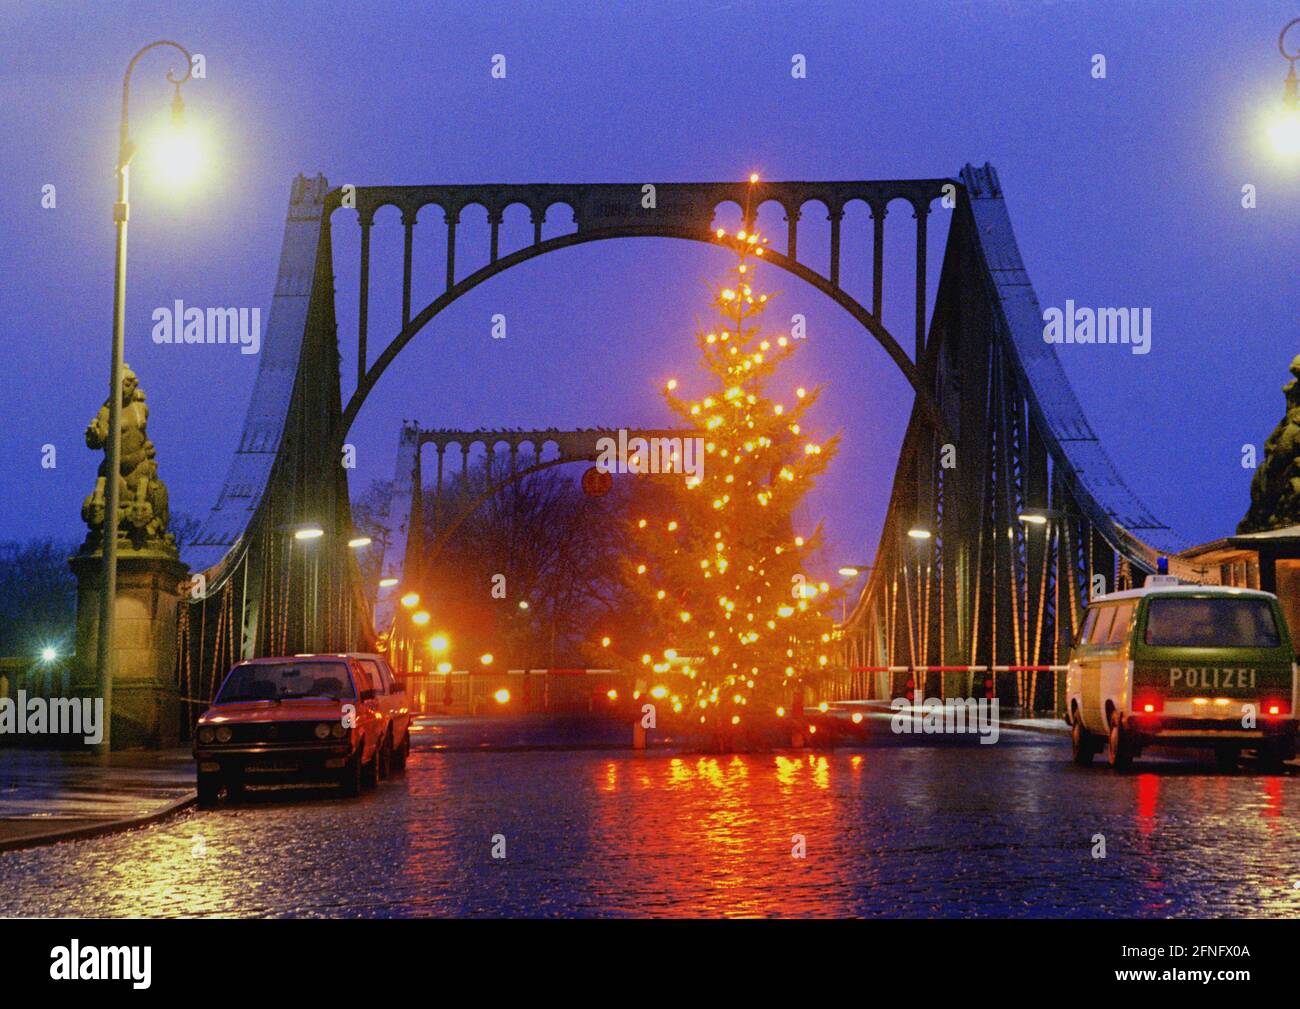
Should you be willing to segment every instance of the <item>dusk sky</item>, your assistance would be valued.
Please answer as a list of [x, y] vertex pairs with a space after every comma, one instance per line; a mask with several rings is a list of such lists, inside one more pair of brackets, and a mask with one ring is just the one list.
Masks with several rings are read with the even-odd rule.
[[[1063, 367], [1119, 472], [1156, 514], [1192, 543], [1231, 533], [1250, 501], [1242, 445], [1260, 446], [1281, 416], [1288, 363], [1299, 352], [1300, 286], [1295, 282], [1300, 172], [1277, 164], [1262, 139], [1261, 118], [1279, 105], [1286, 68], [1275, 39], [1295, 6], [1270, 3], [723, 2], [473, 4], [372, 2], [318, 8], [296, 3], [41, 4], [9, 0], [0, 12], [0, 171], [6, 181], [0, 356], [6, 434], [0, 443], [2, 539], [83, 538], [79, 509], [99, 462], [81, 436], [106, 394], [111, 326], [115, 147], [121, 76], [134, 50], [155, 38], [174, 38], [206, 57], [206, 78], [185, 85], [187, 116], [211, 135], [209, 170], [184, 200], [162, 190], [143, 163], [133, 177], [125, 356], [148, 395], [151, 434], [174, 510], [202, 517], [216, 499], [243, 422], [259, 359], [228, 346], [155, 346], [149, 336], [153, 309], [173, 304], [270, 308], [291, 178], [321, 172], [333, 185], [505, 182], [650, 182], [773, 179], [823, 180], [954, 177], [965, 163], [995, 165], [1040, 303], [1151, 308], [1151, 353], [1138, 357], [1122, 347], [1060, 346]], [[367, 402], [349, 439], [359, 448], [352, 493], [392, 474], [400, 420], [447, 427], [650, 426], [669, 420], [658, 391], [667, 377], [693, 380], [695, 321], [708, 313], [706, 282], [721, 277], [730, 257], [700, 244], [661, 239], [594, 243], [533, 260], [474, 290], [417, 336]], [[844, 434], [840, 455], [811, 497], [807, 517], [825, 516], [834, 561], [867, 561], [874, 550], [912, 392], [886, 355], [839, 307], [775, 268], [758, 280], [781, 297], [769, 314], [775, 331], [803, 312], [810, 334], [787, 383], [827, 384], [814, 425]], [[372, 250], [371, 354], [399, 329], [401, 227], [391, 209], [378, 217]], [[910, 347], [913, 221], [898, 203], [888, 219], [885, 323]], [[355, 217], [342, 210], [333, 220], [345, 396], [351, 391], [357, 284]], [[146, 55], [133, 78], [132, 120], [139, 141], [167, 115], [169, 53]], [[860, 207], [845, 220], [846, 289], [870, 303], [870, 218]], [[416, 228], [416, 311], [442, 290], [442, 222]], [[482, 212], [463, 221], [457, 271], [487, 261]], [[808, 207], [800, 226], [800, 258], [825, 263], [828, 224]], [[931, 213], [931, 297], [938, 277], [948, 211]], [[525, 213], [506, 219], [503, 250], [532, 239]], [[490, 317], [507, 315], [508, 339], [491, 340]], [[807, 79], [791, 78], [792, 55], [806, 56]], [[490, 76], [493, 54], [506, 55], [506, 79]], [[57, 468], [41, 468], [44, 444], [57, 446]], [[44, 185], [56, 186], [57, 207], [41, 208]], [[1105, 55], [1106, 78], [1093, 79], [1093, 54]], [[1242, 208], [1245, 184], [1256, 186], [1257, 207]]]

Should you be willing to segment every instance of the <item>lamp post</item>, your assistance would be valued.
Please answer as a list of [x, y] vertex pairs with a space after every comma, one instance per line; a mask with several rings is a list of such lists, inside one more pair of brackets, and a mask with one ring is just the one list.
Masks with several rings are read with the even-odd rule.
[[129, 62], [123, 80], [118, 159], [116, 169], [118, 192], [113, 211], [116, 233], [114, 301], [106, 456], [105, 507], [103, 528], [100, 621], [97, 645], [97, 672], [99, 693], [103, 700], [106, 715], [100, 751], [107, 754], [111, 746], [112, 679], [114, 657], [112, 647], [114, 631], [120, 464], [127, 246], [127, 225], [129, 214], [129, 166], [136, 149], [129, 135], [129, 91], [131, 76], [137, 63], [146, 52], [159, 47], [172, 47], [185, 57], [185, 75], [176, 79], [169, 68], [166, 78], [176, 89], [172, 105], [173, 122], [178, 122], [183, 110], [179, 87], [191, 77], [192, 62], [189, 50], [174, 41], [158, 40], [140, 48]]

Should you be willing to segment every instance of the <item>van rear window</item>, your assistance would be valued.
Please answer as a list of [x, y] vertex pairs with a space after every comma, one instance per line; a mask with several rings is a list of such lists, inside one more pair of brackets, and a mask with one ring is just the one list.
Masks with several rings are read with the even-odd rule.
[[1185, 598], [1165, 597], [1151, 599], [1148, 604], [1145, 644], [1158, 646], [1270, 648], [1279, 646], [1280, 640], [1272, 607], [1268, 600], [1255, 598]]

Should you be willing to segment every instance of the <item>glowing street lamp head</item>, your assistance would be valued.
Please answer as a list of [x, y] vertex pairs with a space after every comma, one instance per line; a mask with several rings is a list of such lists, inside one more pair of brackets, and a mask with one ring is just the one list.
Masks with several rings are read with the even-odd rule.
[[494, 660], [494, 655], [491, 653], [485, 653], [479, 657], [482, 665], [487, 666], [492, 664]]
[[176, 93], [173, 99], [169, 124], [158, 129], [148, 142], [147, 149], [153, 173], [165, 182], [169, 188], [182, 189], [187, 187], [200, 175], [205, 159], [203, 137], [193, 124], [186, 123], [179, 84], [176, 84]]
[[408, 608], [412, 608], [418, 604], [420, 600], [419, 594], [415, 592], [409, 592], [401, 597], [400, 601], [403, 607]]
[[1291, 105], [1285, 107], [1273, 117], [1268, 127], [1269, 140], [1277, 154], [1289, 159], [1300, 157], [1300, 108]]
[[302, 541], [308, 541], [320, 538], [325, 534], [322, 528], [314, 526], [306, 526], [297, 529], [294, 534], [295, 539]]
[[379, 579], [381, 580], [378, 583], [381, 588], [388, 588], [398, 584], [398, 578], [390, 576]]
[[1287, 35], [1294, 28], [1300, 25], [1300, 17], [1288, 22], [1282, 29], [1278, 39], [1278, 47], [1281, 54], [1288, 62], [1289, 68], [1285, 79], [1282, 109], [1273, 117], [1268, 126], [1269, 138], [1276, 152], [1290, 161], [1300, 157], [1300, 96], [1298, 92], [1295, 65], [1300, 56], [1300, 48], [1290, 52], [1287, 47]]
[[927, 529], [918, 527], [909, 529], [907, 535], [914, 540], [930, 540], [932, 533]]
[[429, 622], [431, 618], [429, 612], [422, 610], [413, 613], [411, 620], [417, 625], [423, 626]]
[[499, 704], [503, 705], [508, 703], [510, 699], [510, 691], [502, 687], [493, 694], [494, 700]]
[[449, 647], [449, 639], [447, 634], [443, 633], [438, 633], [431, 637], [429, 641], [430, 648], [436, 653], [442, 653], [447, 651]]
[[352, 538], [348, 542], [349, 548], [357, 549], [365, 547], [372, 543], [372, 538], [364, 535]]
[[42, 661], [46, 663], [52, 662], [59, 657], [56, 649], [47, 645], [46, 647], [42, 648], [40, 655]]
[[838, 573], [842, 576], [851, 578], [856, 577], [861, 573], [859, 568], [852, 566], [846, 566], [838, 568]]

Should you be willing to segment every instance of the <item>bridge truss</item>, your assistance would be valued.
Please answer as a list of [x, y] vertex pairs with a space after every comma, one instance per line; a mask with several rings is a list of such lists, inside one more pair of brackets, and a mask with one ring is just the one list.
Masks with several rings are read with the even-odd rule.
[[[178, 674], [185, 697], [209, 696], [228, 664], [243, 656], [374, 647], [375, 630], [348, 541], [352, 531], [343, 443], [364, 402], [404, 347], [456, 300], [506, 269], [553, 251], [616, 237], [667, 237], [714, 243], [713, 222], [725, 204], [746, 208], [748, 228], [762, 206], [774, 202], [785, 211], [785, 249], [771, 248], [766, 261], [802, 279], [842, 307], [881, 346], [913, 387], [915, 398], [873, 572], [843, 627], [846, 665], [857, 671], [841, 689], [859, 696], [893, 694], [891, 666], [933, 669], [938, 690], [966, 688], [940, 673], [943, 666], [1055, 664], [1099, 572], [1109, 588], [1153, 567], [1167, 531], [1127, 489], [1090, 428], [1051, 347], [1041, 340], [1041, 312], [1020, 258], [994, 171], [967, 167], [957, 179], [762, 183], [757, 193], [743, 183], [663, 183], [648, 210], [642, 183], [330, 187], [322, 176], [294, 180], [270, 317], [250, 406], [223, 489], [193, 547], [202, 571], [189, 606], [181, 608]], [[401, 325], [375, 347], [369, 316], [371, 230], [377, 210], [390, 204], [400, 210], [403, 232]], [[916, 220], [915, 267], [907, 281], [916, 294], [911, 356], [883, 322], [885, 216], [899, 200]], [[332, 229], [360, 228], [355, 389], [344, 403], [336, 312]], [[428, 205], [441, 208], [446, 246], [445, 289], [421, 308], [412, 300], [416, 217]], [[409, 515], [420, 494], [418, 463], [421, 444], [445, 448], [476, 433], [408, 429], [403, 432], [393, 515]], [[955, 200], [932, 321], [927, 314], [927, 218], [939, 199]], [[461, 214], [469, 206], [485, 207], [491, 234], [487, 260], [462, 271], [455, 240]], [[810, 203], [825, 209], [830, 224], [827, 269], [819, 272], [800, 258], [799, 220]], [[873, 239], [870, 264], [844, 261], [840, 232], [846, 208], [857, 201], [870, 208]], [[534, 239], [519, 249], [501, 249], [500, 226], [509, 206], [527, 206]], [[542, 226], [561, 204], [572, 212], [573, 230], [546, 239]], [[477, 432], [515, 451], [544, 432]], [[869, 304], [844, 290], [841, 276], [872, 276]], [[407, 535], [386, 545], [385, 570], [411, 549]], [[1028, 527], [1018, 516], [1037, 509], [1046, 520], [1041, 528]], [[315, 541], [295, 537], [305, 525], [323, 530]], [[922, 527], [932, 534], [926, 542], [906, 535]]]

